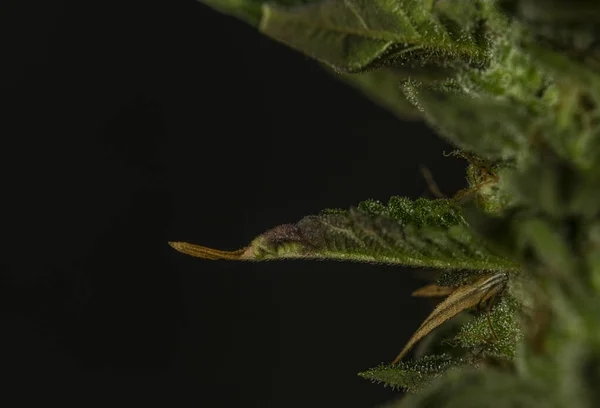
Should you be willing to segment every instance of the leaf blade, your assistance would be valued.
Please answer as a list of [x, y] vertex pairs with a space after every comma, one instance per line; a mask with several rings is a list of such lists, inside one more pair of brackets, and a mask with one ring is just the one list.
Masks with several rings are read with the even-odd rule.
[[433, 267], [447, 269], [472, 269], [492, 271], [518, 270], [517, 263], [497, 256], [488, 250], [481, 240], [472, 233], [460, 215], [459, 209], [449, 200], [419, 200], [413, 201], [400, 197], [393, 197], [387, 206], [373, 201], [367, 201], [360, 204], [360, 209], [305, 217], [295, 224], [284, 224], [269, 230], [255, 238], [248, 247], [232, 252], [216, 250], [193, 244], [171, 241], [170, 246], [179, 251], [192, 256], [214, 260], [219, 259], [256, 261], [282, 259], [320, 259], [393, 264], [422, 267]]
[[418, 80], [427, 83], [434, 83], [443, 81], [455, 74], [451, 69], [434, 65], [422, 66], [416, 67], [391, 67], [357, 73], [339, 73], [327, 68], [335, 77], [360, 91], [375, 103], [391, 112], [398, 118], [402, 120], [421, 120], [422, 114], [412, 101], [407, 98], [403, 89], [403, 83], [408, 79]]
[[391, 62], [441, 60], [443, 65], [453, 60], [462, 60], [477, 64], [483, 64], [486, 59], [485, 46], [466, 30], [459, 30], [461, 34], [453, 33], [436, 17], [431, 3], [414, 0], [405, 0], [401, 2], [393, 0], [326, 0], [318, 3], [295, 7], [283, 7], [267, 3], [262, 6], [263, 17], [260, 23], [261, 32], [331, 66], [338, 71], [353, 72], [363, 71], [371, 66]]
[[425, 356], [419, 360], [407, 362], [402, 362], [396, 365], [384, 364], [371, 368], [366, 371], [359, 373], [358, 375], [373, 382], [380, 383], [390, 387], [395, 390], [402, 389], [412, 392], [418, 391], [424, 388], [434, 379], [440, 377], [449, 369], [466, 363], [461, 359], [453, 358], [448, 355], [443, 354], [441, 355], [435, 355]]
[[485, 95], [481, 95], [477, 97], [451, 92], [443, 92], [431, 89], [420, 89], [413, 83], [406, 83], [405, 88], [406, 92], [416, 103], [424, 113], [425, 120], [443, 136], [456, 146], [469, 152], [475, 153], [483, 158], [495, 160], [512, 160], [526, 147], [529, 141], [532, 124], [531, 118], [532, 114], [525, 106], [509, 101], [505, 101]]

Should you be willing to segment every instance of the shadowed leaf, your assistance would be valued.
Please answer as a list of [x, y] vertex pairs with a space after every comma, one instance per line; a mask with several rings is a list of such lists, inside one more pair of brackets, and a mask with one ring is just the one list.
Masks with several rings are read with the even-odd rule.
[[526, 26], [537, 44], [541, 44], [595, 71], [600, 73], [600, 9], [596, 0], [502, 0], [504, 8], [512, 14], [517, 19]]
[[[258, 26], [262, 17], [262, 5], [266, 3], [265, 1], [261, 0], [198, 0], [202, 3], [222, 13], [228, 14], [240, 19], [253, 26]], [[323, 0], [274, 0], [267, 3], [290, 7], [318, 2]]]
[[491, 368], [484, 370], [463, 366], [453, 370], [448, 370], [445, 377], [431, 383], [431, 387], [422, 390], [418, 393], [411, 394], [400, 400], [382, 405], [378, 408], [480, 408], [484, 407], [507, 408], [582, 406], [563, 404], [556, 400], [556, 396], [544, 383], [534, 376], [519, 376], [512, 373]]
[[419, 64], [418, 65], [386, 68], [366, 72], [349, 74], [343, 73], [336, 73], [332, 70], [328, 69], [334, 76], [361, 91], [374, 102], [389, 111], [402, 120], [414, 120], [421, 119], [422, 114], [411, 101], [407, 99], [403, 89], [403, 83], [408, 79], [418, 80], [423, 83], [432, 84], [443, 81], [455, 74], [452, 69], [432, 65], [426, 66]]
[[509, 160], [515, 158], [527, 144], [533, 114], [524, 106], [490, 97], [484, 96], [479, 97], [427, 89], [420, 89], [412, 84], [408, 83], [405, 88], [410, 98], [423, 110], [426, 120], [444, 136], [458, 147], [487, 159], [500, 159]]

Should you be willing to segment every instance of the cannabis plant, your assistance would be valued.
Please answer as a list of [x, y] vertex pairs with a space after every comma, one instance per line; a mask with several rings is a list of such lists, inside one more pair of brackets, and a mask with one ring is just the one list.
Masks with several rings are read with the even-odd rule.
[[[385, 263], [438, 269], [436, 280], [413, 295], [439, 298], [438, 304], [393, 361], [361, 372], [364, 378], [408, 391], [407, 396], [388, 407], [532, 407], [600, 407], [600, 2], [580, 0], [316, 0], [203, 0], [204, 4], [253, 24], [259, 31], [319, 61], [327, 71], [359, 89], [401, 118], [423, 120], [456, 147], [453, 154], [468, 160], [468, 187], [449, 198], [411, 200], [401, 196], [390, 197], [387, 203], [368, 199], [347, 210], [332, 209], [266, 231], [241, 250], [228, 252], [182, 242], [170, 242], [176, 250], [199, 258], [254, 261], [296, 258]], [[413, 360], [406, 357], [419, 342], [419, 354]]]

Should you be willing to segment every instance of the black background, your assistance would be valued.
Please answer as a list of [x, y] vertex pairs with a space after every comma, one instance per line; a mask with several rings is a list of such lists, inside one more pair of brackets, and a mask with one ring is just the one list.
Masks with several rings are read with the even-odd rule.
[[361, 379], [356, 373], [393, 358], [430, 309], [428, 303], [409, 296], [422, 283], [409, 268], [322, 262], [237, 263], [204, 261], [179, 254], [167, 245], [168, 240], [186, 241], [223, 249], [237, 249], [268, 228], [329, 208], [346, 208], [366, 198], [387, 199], [390, 195], [430, 196], [418, 165], [427, 165], [446, 194], [464, 186], [464, 162], [441, 154], [451, 149], [421, 123], [402, 123], [323, 71], [315, 62], [257, 33], [253, 28], [193, 1], [133, 1], [107, 2], [3, 0], [0, 4], [2, 114], [2, 208], [1, 369], [6, 376], [4, 387], [24, 386], [31, 395], [47, 384], [62, 398], [84, 392], [87, 403], [106, 397], [117, 407], [129, 396], [140, 403], [166, 398], [168, 406], [257, 407], [371, 407], [399, 394]]

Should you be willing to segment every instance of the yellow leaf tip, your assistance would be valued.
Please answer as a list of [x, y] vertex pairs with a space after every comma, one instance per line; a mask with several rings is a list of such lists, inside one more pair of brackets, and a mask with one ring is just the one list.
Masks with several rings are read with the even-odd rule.
[[243, 259], [244, 252], [247, 250], [245, 248], [235, 251], [223, 251], [202, 246], [185, 242], [168, 241], [168, 244], [176, 250], [185, 254], [203, 259], [216, 260], [222, 259], [229, 260], [239, 260]]

